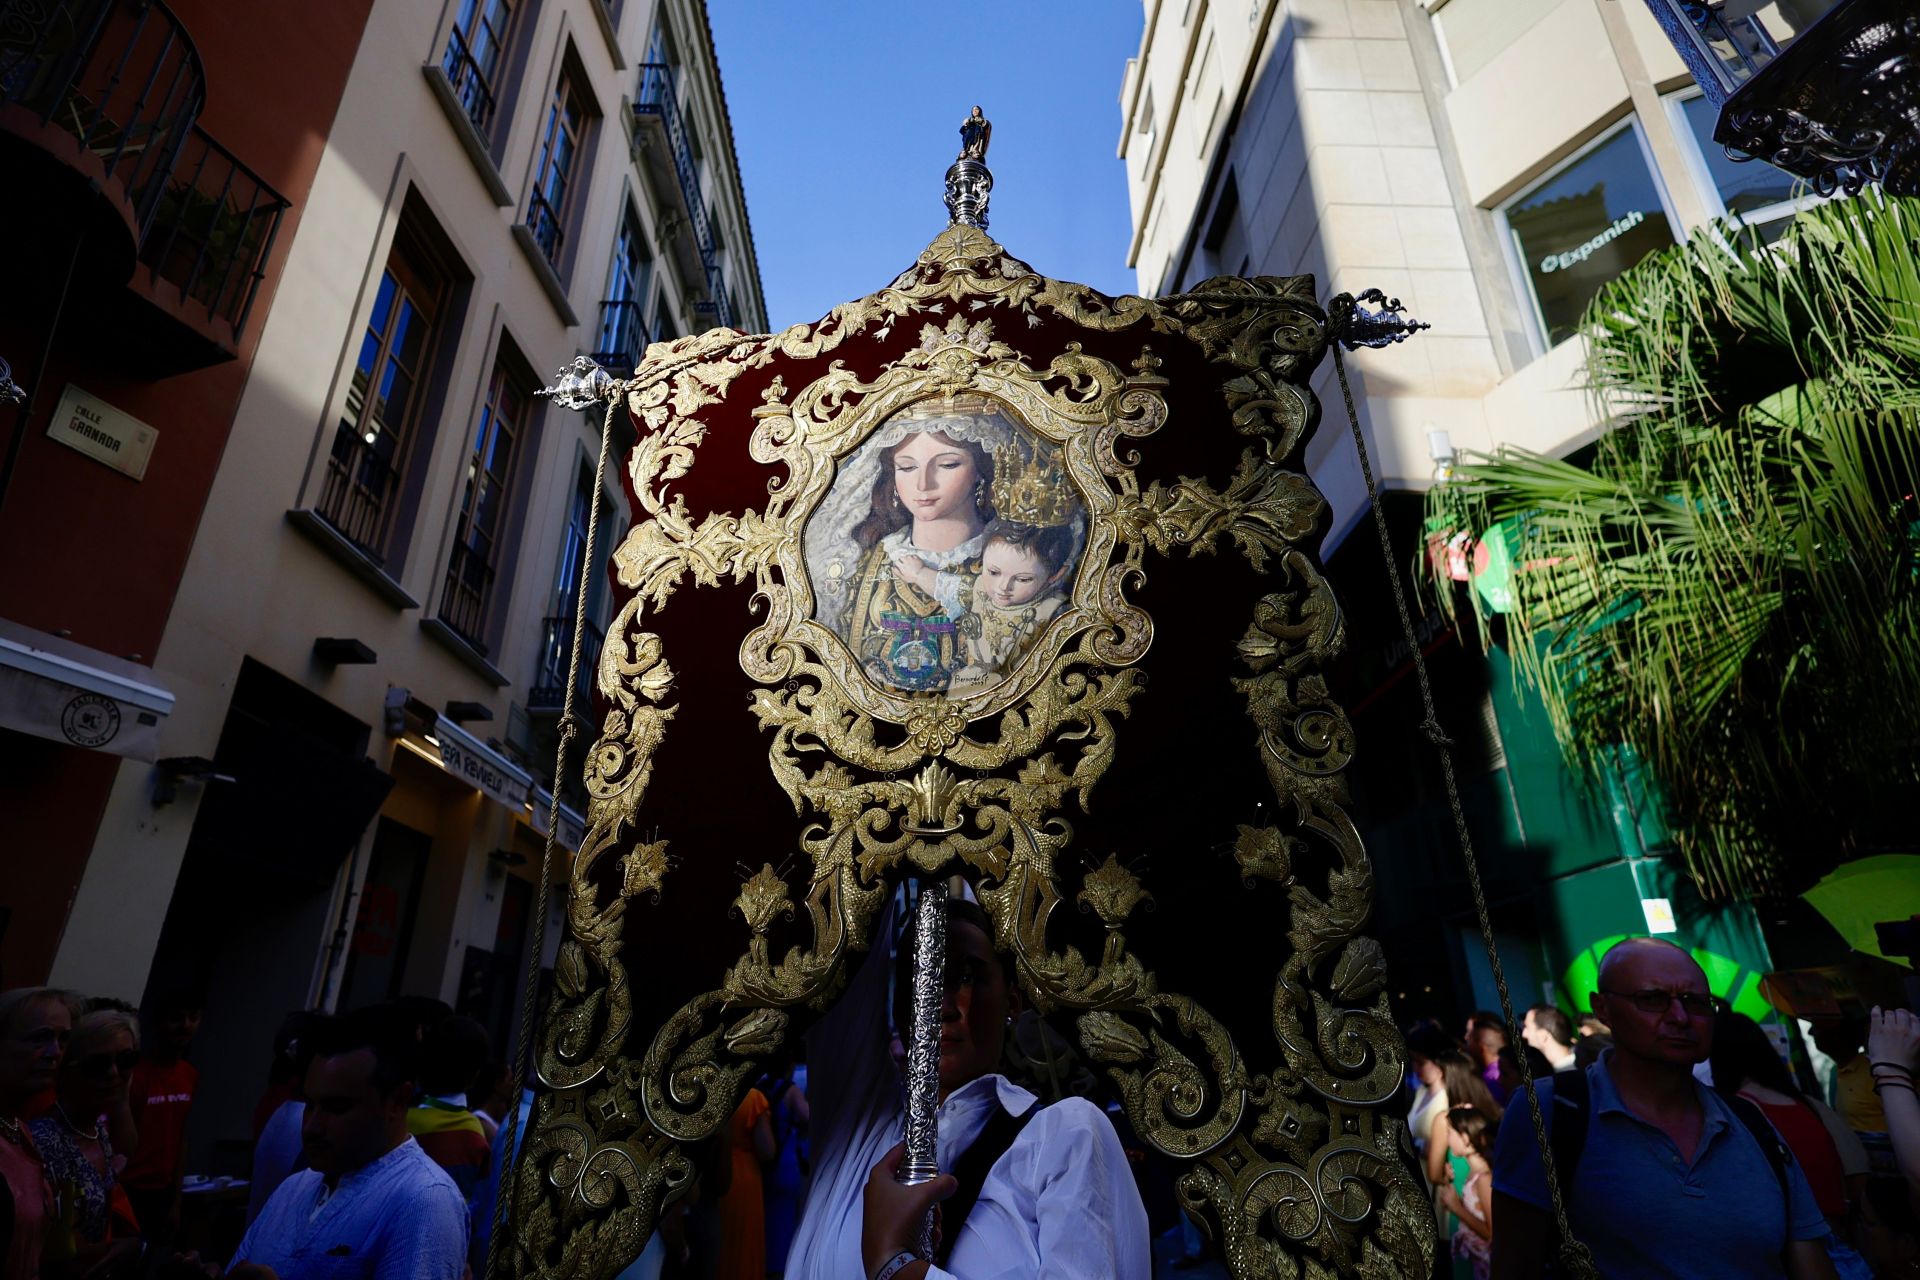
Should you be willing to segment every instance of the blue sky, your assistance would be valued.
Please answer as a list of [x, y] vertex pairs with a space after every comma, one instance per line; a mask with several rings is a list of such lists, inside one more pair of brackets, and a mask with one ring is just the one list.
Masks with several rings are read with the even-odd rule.
[[888, 284], [946, 224], [941, 181], [959, 146], [957, 127], [977, 102], [995, 126], [988, 162], [995, 176], [989, 234], [1043, 273], [1117, 293], [1137, 288], [1125, 258], [1130, 232], [1124, 172], [1115, 152], [1120, 129], [1118, 95], [1127, 58], [1137, 52], [1145, 16], [1139, 0], [967, 0], [963, 3], [709, 0], [710, 15], [735, 136], [772, 328], [818, 319], [836, 305]]

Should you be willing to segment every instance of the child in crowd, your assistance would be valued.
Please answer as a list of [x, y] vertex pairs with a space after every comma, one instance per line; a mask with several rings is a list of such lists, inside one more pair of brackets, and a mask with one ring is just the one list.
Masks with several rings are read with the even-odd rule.
[[1491, 1159], [1500, 1122], [1475, 1106], [1454, 1106], [1447, 1112], [1449, 1146], [1453, 1154], [1466, 1160], [1471, 1171], [1463, 1194], [1446, 1185], [1439, 1190], [1440, 1201], [1461, 1221], [1452, 1238], [1454, 1257], [1468, 1265], [1473, 1280], [1489, 1280], [1491, 1260]]

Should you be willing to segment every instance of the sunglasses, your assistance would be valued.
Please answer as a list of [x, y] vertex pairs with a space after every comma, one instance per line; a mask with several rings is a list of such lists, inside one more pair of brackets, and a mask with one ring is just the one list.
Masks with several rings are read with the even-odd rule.
[[1648, 989], [1629, 992], [1610, 991], [1602, 989], [1601, 994], [1626, 1000], [1644, 1014], [1657, 1015], [1666, 1013], [1676, 999], [1689, 1016], [1710, 1017], [1725, 1007], [1723, 1002], [1710, 994], [1695, 992], [1673, 992], [1656, 989]]
[[103, 1076], [116, 1069], [122, 1075], [128, 1075], [140, 1061], [139, 1051], [130, 1050], [115, 1054], [96, 1054], [76, 1060], [72, 1065], [76, 1071], [90, 1075]]

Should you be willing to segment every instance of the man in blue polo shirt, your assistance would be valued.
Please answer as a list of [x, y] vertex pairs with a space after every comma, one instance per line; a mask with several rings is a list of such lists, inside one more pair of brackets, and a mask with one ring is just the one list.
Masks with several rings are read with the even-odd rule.
[[[1624, 1280], [1766, 1280], [1834, 1280], [1824, 1243], [1829, 1229], [1797, 1164], [1784, 1164], [1785, 1186], [1766, 1150], [1726, 1101], [1696, 1080], [1691, 1069], [1711, 1051], [1714, 1004], [1704, 973], [1686, 952], [1662, 940], [1636, 937], [1611, 948], [1602, 963], [1592, 1009], [1613, 1031], [1614, 1043], [1587, 1072], [1587, 1131], [1569, 1186], [1561, 1186], [1574, 1236], [1590, 1248], [1602, 1277]], [[1516, 1094], [1501, 1127], [1494, 1165], [1492, 1274], [1496, 1280], [1538, 1280], [1557, 1251], [1557, 1237], [1528, 1101]], [[1549, 1132], [1557, 1119], [1552, 1081], [1537, 1084]]]

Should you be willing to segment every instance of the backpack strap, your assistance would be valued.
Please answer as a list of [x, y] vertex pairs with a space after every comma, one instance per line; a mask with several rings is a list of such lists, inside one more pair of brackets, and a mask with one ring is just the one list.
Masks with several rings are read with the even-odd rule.
[[1010, 1148], [1022, 1130], [1043, 1107], [1037, 1102], [1021, 1116], [1014, 1116], [996, 1102], [994, 1112], [978, 1137], [957, 1162], [952, 1172], [959, 1184], [957, 1191], [941, 1204], [941, 1240], [936, 1252], [935, 1263], [945, 1267], [961, 1231], [978, 1200], [986, 1178], [994, 1165]]
[[[1585, 1069], [1558, 1073], [1553, 1078], [1554, 1089], [1550, 1114], [1549, 1143], [1563, 1201], [1572, 1204], [1574, 1176], [1584, 1151], [1590, 1123], [1591, 1104], [1589, 1080]], [[1516, 1099], [1517, 1108], [1530, 1109], [1531, 1104], [1526, 1099]]]
[[1794, 1159], [1783, 1138], [1758, 1105], [1746, 1097], [1735, 1094], [1722, 1096], [1733, 1113], [1753, 1136], [1765, 1156], [1778, 1184], [1784, 1202], [1791, 1202], [1788, 1169]]

